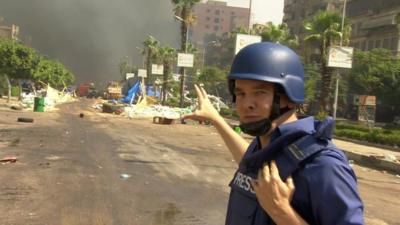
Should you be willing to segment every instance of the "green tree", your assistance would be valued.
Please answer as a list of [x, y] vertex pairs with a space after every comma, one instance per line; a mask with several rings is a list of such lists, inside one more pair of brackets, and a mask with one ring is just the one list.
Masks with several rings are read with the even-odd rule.
[[4, 39], [0, 39], [0, 72], [5, 78], [7, 83], [8, 89], [8, 101], [10, 100], [11, 94], [11, 85], [10, 78], [17, 80], [21, 89], [20, 83], [20, 79], [27, 79], [32, 78], [38, 64], [38, 56], [34, 49], [28, 47], [18, 43], [12, 40]]
[[378, 101], [383, 105], [389, 106], [394, 109], [393, 112], [400, 112], [400, 105], [398, 104], [400, 97], [400, 59], [392, 55], [392, 51], [385, 49], [374, 49], [370, 51], [355, 51], [354, 58], [353, 67], [348, 77], [349, 86], [352, 86], [350, 94], [373, 95], [377, 96]]
[[309, 21], [305, 21], [304, 27], [309, 34], [303, 39], [306, 43], [310, 44], [311, 48], [316, 47], [319, 51], [319, 55], [321, 66], [321, 83], [319, 95], [319, 100], [320, 110], [330, 111], [331, 107], [330, 100], [330, 95], [332, 91], [332, 70], [328, 67], [327, 67], [328, 49], [331, 46], [339, 43], [341, 36], [345, 46], [349, 41], [351, 27], [349, 21], [345, 20], [343, 32], [341, 32], [341, 24], [342, 18], [338, 13], [325, 11], [320, 11]]
[[156, 60], [157, 58], [158, 50], [160, 46], [160, 42], [152, 36], [150, 34], [145, 41], [144, 40], [143, 44], [145, 48], [143, 52], [141, 53], [146, 55], [146, 60], [147, 80], [147, 85], [154, 85], [155, 80], [151, 73], [152, 65], [152, 61]]
[[[175, 18], [180, 18], [181, 24], [180, 31], [181, 35], [181, 51], [186, 53], [187, 49], [187, 39], [188, 27], [194, 24], [196, 17], [193, 11], [193, 7], [198, 3], [201, 1], [199, 0], [171, 0], [172, 3], [174, 7], [173, 11], [174, 13]], [[184, 79], [185, 79], [183, 75], [186, 68], [182, 67], [180, 69], [181, 78], [180, 95], [180, 105], [182, 108], [183, 104], [183, 99]]]
[[124, 57], [124, 58], [119, 64], [119, 70], [121, 78], [121, 81], [125, 81], [126, 79], [126, 74], [129, 73], [137, 73], [138, 69], [137, 66], [135, 66], [131, 65], [128, 61], [128, 57]]
[[262, 37], [262, 41], [266, 41], [270, 42], [279, 43], [285, 45], [289, 47], [294, 48], [298, 46], [298, 40], [296, 36], [291, 34], [290, 33], [289, 29], [286, 23], [278, 24], [280, 25], [275, 25], [271, 22], [269, 22], [265, 24], [254, 24], [252, 29], [252, 33], [256, 35], [260, 35]]
[[33, 77], [34, 80], [49, 84], [51, 86], [55, 88], [62, 88], [73, 83], [75, 79], [73, 73], [68, 70], [63, 64], [57, 61], [51, 60], [44, 57], [40, 57], [39, 63], [37, 69], [34, 74]]
[[203, 84], [206, 91], [210, 94], [227, 99], [229, 95], [228, 90], [226, 77], [227, 71], [221, 69], [215, 66], [211, 66], [209, 67], [205, 67], [201, 72], [199, 76], [196, 81], [196, 83], [201, 83]]
[[169, 81], [171, 78], [173, 63], [175, 61], [176, 57], [176, 50], [173, 48], [169, 46], [164, 46], [159, 49], [159, 56], [163, 64], [163, 73], [162, 92], [162, 105], [165, 105], [167, 91], [169, 87]]

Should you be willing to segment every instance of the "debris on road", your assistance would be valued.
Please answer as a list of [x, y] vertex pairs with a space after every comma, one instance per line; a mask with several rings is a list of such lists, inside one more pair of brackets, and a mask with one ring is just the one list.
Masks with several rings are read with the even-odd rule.
[[14, 163], [19, 159], [15, 156], [7, 156], [3, 157], [1, 160], [0, 158], [0, 162], [4, 164], [7, 163]]
[[52, 160], [53, 161], [61, 159], [61, 157], [57, 156], [49, 156], [45, 158], [48, 160]]
[[168, 119], [170, 118], [155, 116], [157, 117], [153, 117], [153, 123], [158, 124], [166, 124], [170, 125], [170, 124], [174, 123], [174, 119]]
[[390, 154], [386, 154], [384, 157], [385, 160], [392, 162], [398, 162], [397, 157], [394, 155]]
[[125, 180], [131, 177], [131, 175], [123, 173], [124, 174], [120, 174], [120, 178], [124, 180]]
[[126, 117], [133, 118], [145, 118], [162, 117], [170, 119], [177, 119], [181, 118], [181, 115], [191, 113], [193, 109], [187, 108], [174, 108], [166, 106], [156, 105], [144, 106], [146, 105], [132, 105], [132, 106], [124, 108], [124, 114]]
[[24, 117], [20, 117], [16, 120], [19, 122], [29, 123], [33, 123], [34, 119], [32, 118]]
[[11, 109], [16, 110], [22, 110], [22, 107], [14, 105], [10, 107]]
[[83, 118], [84, 116], [83, 112], [82, 114], [81, 112], [79, 115], [80, 118]]

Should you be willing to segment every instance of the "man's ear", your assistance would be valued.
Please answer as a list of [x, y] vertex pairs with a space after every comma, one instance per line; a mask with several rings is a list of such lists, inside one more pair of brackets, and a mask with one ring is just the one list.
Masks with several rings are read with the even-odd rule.
[[294, 109], [296, 106], [296, 104], [289, 100], [290, 99], [286, 96], [288, 95], [281, 95], [280, 103], [280, 107], [283, 108], [286, 106], [290, 109]]
[[296, 108], [296, 104], [290, 101], [288, 103], [288, 108], [292, 109]]

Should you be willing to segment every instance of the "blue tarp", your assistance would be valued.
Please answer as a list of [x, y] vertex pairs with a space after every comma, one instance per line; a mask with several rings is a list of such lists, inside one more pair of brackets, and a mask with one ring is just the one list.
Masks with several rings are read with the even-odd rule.
[[140, 81], [139, 81], [137, 82], [136, 83], [136, 84], [132, 86], [133, 87], [129, 89], [127, 96], [126, 96], [122, 99], [124, 103], [131, 103], [135, 98], [135, 97], [140, 90]]
[[161, 93], [160, 92], [160, 91], [155, 92], [154, 90], [154, 86], [147, 86], [146, 91], [146, 95], [149, 96], [157, 97], [159, 98]]

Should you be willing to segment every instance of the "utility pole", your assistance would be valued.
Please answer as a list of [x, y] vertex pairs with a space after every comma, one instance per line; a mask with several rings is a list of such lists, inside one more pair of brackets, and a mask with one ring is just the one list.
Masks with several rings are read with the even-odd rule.
[[251, 34], [251, 19], [252, 5], [252, 0], [249, 0], [249, 9], [248, 24], [248, 34]]
[[[337, 68], [336, 86], [335, 89], [335, 95], [333, 109], [334, 109], [333, 114], [333, 119], [336, 120], [337, 109], [338, 101], [339, 84], [340, 74], [339, 68]], [[344, 22], [346, 14], [346, 8], [347, 0], [344, 0], [343, 10], [342, 15], [341, 29], [340, 42], [340, 47], [342, 47], [343, 43], [343, 36]]]

